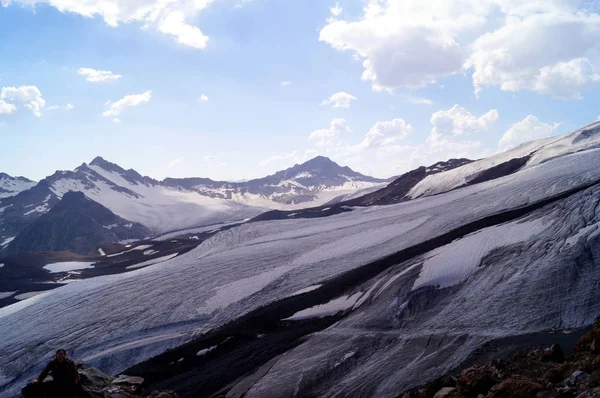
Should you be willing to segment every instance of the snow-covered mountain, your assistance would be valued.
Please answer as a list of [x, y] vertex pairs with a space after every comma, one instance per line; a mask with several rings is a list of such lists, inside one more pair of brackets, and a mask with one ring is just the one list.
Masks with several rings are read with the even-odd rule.
[[[418, 199], [385, 206], [364, 207], [332, 217], [252, 222], [221, 232], [184, 255], [130, 273], [75, 282], [0, 310], [0, 398], [9, 397], [37, 372], [55, 347], [69, 346], [74, 356], [114, 374], [151, 357], [156, 357], [131, 369], [149, 377], [153, 386], [172, 387], [185, 398], [227, 389], [231, 397], [352, 396], [396, 397], [404, 389], [453, 370], [485, 343], [555, 329], [568, 330], [591, 324], [600, 311], [600, 122], [562, 137], [530, 143], [508, 153], [424, 178], [411, 190]], [[481, 183], [467, 184], [487, 170], [494, 170]], [[520, 166], [492, 168], [527, 156]], [[433, 187], [434, 178], [444, 186]]]
[[34, 186], [36, 183], [24, 177], [12, 177], [4, 173], [0, 173], [0, 199], [16, 195], [17, 194]]
[[174, 179], [166, 179], [164, 182], [167, 186], [192, 190], [207, 196], [233, 200], [238, 202], [251, 204], [255, 203], [266, 208], [298, 208], [322, 204], [336, 197], [352, 193], [365, 189], [377, 189], [391, 180], [379, 179], [363, 175], [352, 170], [348, 167], [343, 167], [325, 157], [319, 156], [313, 159], [266, 177], [243, 182], [231, 183], [194, 178]]
[[0, 250], [5, 247], [26, 227], [60, 201], [64, 194], [70, 191], [82, 192], [88, 197], [127, 221], [141, 224], [150, 229], [153, 234], [157, 234], [210, 224], [242, 220], [253, 217], [267, 210], [275, 208], [292, 209], [325, 203], [335, 197], [364, 189], [376, 189], [386, 184], [386, 180], [369, 177], [340, 166], [325, 157], [319, 157], [264, 178], [240, 183], [230, 183], [202, 178], [170, 179], [159, 181], [141, 175], [134, 170], [127, 170], [98, 156], [89, 164], [83, 164], [72, 171], [58, 171], [32, 187], [12, 196], [0, 199]]

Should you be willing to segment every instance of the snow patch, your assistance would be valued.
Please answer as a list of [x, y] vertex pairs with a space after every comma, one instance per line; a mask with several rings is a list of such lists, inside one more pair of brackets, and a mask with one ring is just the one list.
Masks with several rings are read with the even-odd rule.
[[12, 291], [14, 292], [0, 292], [0, 300], [3, 299], [13, 296], [17, 291]]
[[53, 273], [65, 272], [70, 271], [84, 269], [92, 268], [92, 267], [95, 262], [60, 262], [56, 263], [46, 264], [43, 268]]
[[4, 247], [11, 243], [15, 238], [16, 237], [10, 237], [6, 239], [1, 243], [0, 244], [1, 247]]
[[203, 349], [197, 352], [196, 356], [203, 356], [212, 351], [218, 347], [218, 345], [216, 345], [211, 347]]
[[286, 320], [301, 320], [309, 318], [332, 316], [342, 311], [345, 311], [352, 308], [360, 297], [362, 296], [362, 292], [358, 292], [350, 296], [343, 296], [335, 299], [327, 303], [308, 308], [295, 313], [295, 314], [290, 317], [283, 319]]
[[46, 292], [42, 291], [34, 291], [32, 292], [28, 292], [24, 293], [14, 296], [15, 299], [20, 301], [28, 299], [39, 295]]
[[313, 291], [321, 287], [322, 285], [323, 284], [319, 284], [317, 285], [309, 286], [305, 288], [299, 290], [289, 295], [288, 297], [290, 297], [306, 293]]
[[425, 260], [420, 274], [413, 286], [413, 290], [426, 286], [436, 286], [443, 288], [455, 285], [465, 280], [475, 273], [484, 257], [495, 249], [523, 242], [540, 233], [546, 229], [546, 224], [541, 218], [533, 221], [519, 222], [513, 222], [483, 229], [431, 252], [430, 257]]

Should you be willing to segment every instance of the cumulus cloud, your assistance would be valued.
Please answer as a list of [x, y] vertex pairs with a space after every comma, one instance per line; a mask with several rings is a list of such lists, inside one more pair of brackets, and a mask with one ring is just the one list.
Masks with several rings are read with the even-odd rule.
[[87, 81], [95, 83], [103, 82], [108, 81], [121, 79], [123, 75], [115, 74], [111, 71], [97, 70], [90, 68], [78, 68], [78, 74], [84, 76]]
[[66, 111], [70, 111], [74, 109], [74, 105], [70, 103], [69, 102], [66, 106], [65, 104], [65, 109]]
[[10, 114], [16, 111], [17, 109], [15, 105], [8, 103], [2, 100], [0, 100], [0, 114]]
[[343, 12], [343, 8], [338, 4], [340, 3], [336, 3], [335, 6], [331, 7], [330, 8], [330, 13], [335, 17], [339, 16]]
[[103, 116], [112, 118], [112, 121], [119, 122], [118, 116], [127, 108], [137, 106], [141, 104], [149, 102], [151, 98], [152, 91], [149, 90], [141, 94], [128, 95], [117, 101], [113, 103], [109, 101], [105, 104], [110, 108], [102, 114]]
[[433, 126], [431, 133], [428, 140], [433, 143], [440, 143], [449, 137], [465, 136], [486, 130], [499, 118], [499, 114], [497, 110], [491, 110], [482, 116], [478, 117], [458, 105], [454, 105], [450, 110], [440, 110], [432, 115], [430, 121]]
[[343, 134], [352, 132], [352, 130], [348, 127], [346, 119], [333, 119], [330, 124], [329, 128], [315, 130], [310, 134], [309, 139], [315, 141], [315, 145], [322, 148], [326, 147], [330, 147], [337, 146], [341, 145], [340, 138], [341, 140]]
[[516, 0], [430, 0], [425, 7], [421, 0], [386, 1], [382, 0], [366, 0], [363, 15], [355, 20], [329, 19], [318, 38], [338, 50], [352, 52], [354, 57], [363, 61], [363, 79], [372, 83], [373, 89], [390, 91], [402, 87], [421, 87], [432, 84], [442, 77], [461, 72], [472, 72], [472, 79], [476, 94], [488, 86], [498, 86], [501, 90], [514, 92], [525, 90], [564, 99], [580, 98], [582, 90], [600, 80], [592, 58], [600, 48], [600, 15], [587, 6], [589, 2], [578, 0], [533, 0], [525, 2]]
[[204, 102], [205, 102], [209, 101], [209, 97], [207, 95], [203, 94], [199, 97], [199, 101]]
[[548, 137], [554, 134], [561, 123], [550, 124], [542, 122], [536, 117], [532, 115], [529, 115], [522, 120], [516, 123], [509, 128], [502, 137], [499, 142], [499, 147], [501, 151], [504, 151], [515, 147], [522, 143]]
[[27, 109], [29, 109], [35, 116], [40, 117], [41, 115], [41, 110], [46, 106], [46, 101], [44, 100], [40, 91], [36, 86], [22, 86], [18, 87], [3, 87], [0, 96], [0, 100], [8, 100], [14, 103], [21, 104]]
[[331, 105], [335, 108], [350, 108], [351, 101], [357, 100], [357, 98], [345, 92], [339, 92], [334, 94], [327, 99], [322, 101], [321, 105]]
[[185, 14], [181, 11], [172, 11], [162, 20], [159, 26], [159, 31], [172, 36], [180, 43], [193, 48], [200, 49], [206, 48], [209, 40], [208, 36], [205, 36], [197, 27], [190, 25], [185, 22]]
[[369, 148], [380, 147], [385, 147], [387, 152], [396, 151], [400, 148], [390, 149], [393, 145], [409, 136], [413, 131], [413, 127], [401, 118], [397, 118], [390, 121], [378, 122], [367, 132], [363, 141], [359, 144], [350, 148], [348, 152], [352, 153]]
[[282, 86], [288, 86], [292, 83], [289, 81], [284, 81], [279, 84]]
[[205, 162], [212, 162], [220, 160], [220, 157], [215, 155], [208, 155], [203, 158]]
[[40, 4], [48, 4], [62, 12], [78, 14], [84, 17], [93, 18], [97, 16], [103, 18], [106, 24], [116, 28], [119, 24], [136, 22], [142, 24], [143, 27], [154, 27], [159, 31], [171, 36], [180, 43], [193, 48], [202, 49], [206, 48], [209, 39], [199, 28], [186, 22], [192, 19], [201, 11], [207, 7], [216, 0], [2, 0], [2, 5], [8, 6], [12, 3], [33, 6]]

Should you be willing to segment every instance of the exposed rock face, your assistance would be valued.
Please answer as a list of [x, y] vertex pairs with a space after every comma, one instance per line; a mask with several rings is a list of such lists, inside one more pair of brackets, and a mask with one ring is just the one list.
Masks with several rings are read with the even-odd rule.
[[[78, 363], [77, 366], [81, 384], [81, 391], [79, 396], [90, 398], [131, 398], [142, 397], [140, 393], [144, 378], [122, 375], [114, 378], [94, 368], [82, 363]], [[41, 398], [45, 396], [49, 382], [34, 384], [29, 384], [22, 389], [23, 398]], [[176, 393], [165, 391], [154, 391], [147, 398], [177, 398]]]
[[6, 250], [7, 254], [12, 255], [26, 252], [59, 251], [69, 250], [82, 254], [86, 254], [101, 244], [113, 243], [128, 239], [141, 239], [152, 234], [147, 228], [139, 224], [130, 222], [116, 215], [105, 207], [93, 201], [80, 192], [67, 192], [57, 204], [47, 213], [41, 216], [19, 234], [8, 246]]

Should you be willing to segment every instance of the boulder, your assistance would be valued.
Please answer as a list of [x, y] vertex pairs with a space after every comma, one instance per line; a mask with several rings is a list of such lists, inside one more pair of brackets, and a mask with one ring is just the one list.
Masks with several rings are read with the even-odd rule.
[[550, 348], [545, 350], [541, 360], [546, 361], [559, 363], [563, 363], [565, 359], [565, 356], [563, 351], [560, 345], [558, 344], [553, 344]]
[[498, 382], [494, 376], [498, 372], [493, 366], [481, 365], [472, 367], [463, 371], [460, 376], [457, 385], [458, 392], [466, 398], [475, 398], [480, 394], [486, 395], [492, 387]]
[[488, 398], [535, 398], [538, 393], [544, 390], [543, 386], [524, 376], [515, 375], [498, 384], [493, 387], [488, 395]]
[[586, 373], [582, 371], [575, 371], [570, 377], [564, 380], [562, 384], [565, 386], [574, 386], [588, 379], [589, 375]]
[[456, 388], [452, 387], [445, 387], [441, 389], [434, 395], [434, 397], [432, 398], [448, 398], [450, 394], [456, 390]]
[[[115, 378], [104, 373], [97, 369], [82, 363], [77, 363], [78, 373], [79, 373], [82, 393], [81, 395], [87, 398], [140, 398], [141, 385], [145, 380], [140, 377], [121, 375]], [[47, 382], [34, 384], [29, 384], [22, 389], [23, 398], [43, 398], [48, 390], [49, 380]], [[162, 391], [157, 391], [150, 394], [148, 398], [177, 398], [176, 394], [172, 392]]]

